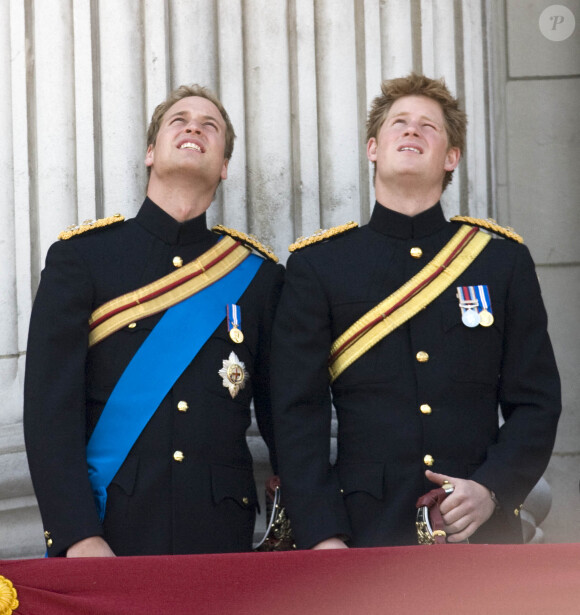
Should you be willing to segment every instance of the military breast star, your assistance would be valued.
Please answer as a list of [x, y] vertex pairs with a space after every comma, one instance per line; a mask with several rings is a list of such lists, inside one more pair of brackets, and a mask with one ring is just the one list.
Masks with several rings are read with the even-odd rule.
[[223, 360], [223, 366], [218, 372], [223, 380], [223, 386], [227, 388], [232, 398], [235, 398], [239, 391], [239, 390], [244, 388], [247, 380], [249, 379], [249, 375], [245, 368], [245, 365], [232, 350], [227, 360]]

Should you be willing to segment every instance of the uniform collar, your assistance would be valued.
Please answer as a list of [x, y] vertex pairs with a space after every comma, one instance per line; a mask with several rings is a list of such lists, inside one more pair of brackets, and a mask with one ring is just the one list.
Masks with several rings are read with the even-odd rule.
[[172, 245], [196, 243], [208, 238], [211, 233], [207, 228], [205, 212], [199, 216], [185, 222], [181, 223], [176, 220], [147, 197], [144, 202], [135, 218], [136, 221], [149, 232], [157, 237], [167, 244]]
[[407, 239], [424, 237], [433, 234], [443, 228], [446, 223], [441, 206], [439, 202], [420, 214], [411, 217], [389, 209], [376, 202], [369, 224], [370, 228], [382, 234], [400, 239]]

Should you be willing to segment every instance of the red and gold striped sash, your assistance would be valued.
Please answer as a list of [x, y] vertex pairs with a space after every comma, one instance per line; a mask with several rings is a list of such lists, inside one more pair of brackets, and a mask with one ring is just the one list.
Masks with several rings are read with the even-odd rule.
[[251, 254], [251, 250], [229, 236], [225, 237], [195, 260], [175, 271], [143, 287], [116, 298], [102, 305], [91, 314], [90, 319], [89, 348], [131, 323], [165, 310], [202, 290], [229, 273]]
[[335, 340], [331, 348], [329, 359], [329, 370], [331, 382], [335, 381], [341, 373], [383, 338], [423, 309], [445, 290], [467, 268], [486, 246], [491, 237], [477, 228], [463, 225], [437, 255], [416, 275], [379, 304], [364, 315]]

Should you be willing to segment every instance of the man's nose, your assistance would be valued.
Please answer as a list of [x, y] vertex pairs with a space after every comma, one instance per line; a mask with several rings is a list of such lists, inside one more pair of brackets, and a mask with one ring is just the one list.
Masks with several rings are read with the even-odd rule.
[[201, 133], [202, 127], [201, 128], [201, 123], [194, 119], [191, 119], [188, 123], [186, 127], [186, 132], [191, 133]]
[[416, 122], [411, 121], [407, 123], [405, 131], [405, 134], [408, 134], [419, 135], [419, 130], [418, 126]]

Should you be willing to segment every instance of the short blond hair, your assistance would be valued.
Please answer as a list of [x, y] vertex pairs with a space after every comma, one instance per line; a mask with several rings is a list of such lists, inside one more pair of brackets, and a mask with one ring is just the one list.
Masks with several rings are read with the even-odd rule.
[[[372, 138], [377, 139], [381, 127], [384, 122], [393, 103], [400, 98], [407, 96], [424, 96], [430, 98], [438, 103], [442, 109], [449, 146], [458, 148], [460, 152], [464, 152], [466, 135], [467, 117], [464, 111], [460, 108], [458, 100], [454, 98], [448, 89], [443, 78], [433, 79], [412, 72], [408, 76], [384, 81], [381, 85], [381, 94], [373, 100], [367, 122], [367, 142]], [[453, 171], [446, 171], [443, 184], [443, 191], [452, 180]]]

